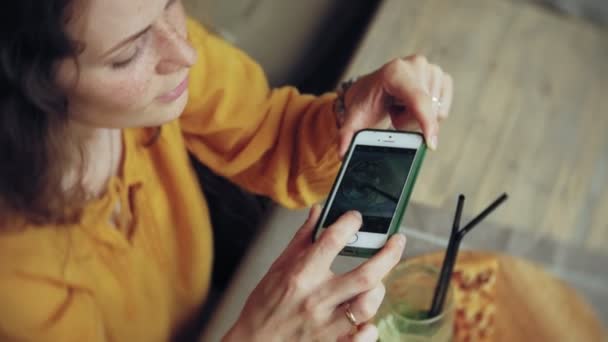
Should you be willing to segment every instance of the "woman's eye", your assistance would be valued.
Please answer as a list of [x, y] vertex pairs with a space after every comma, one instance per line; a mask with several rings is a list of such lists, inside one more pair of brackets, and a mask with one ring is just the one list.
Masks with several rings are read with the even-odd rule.
[[120, 69], [129, 66], [132, 62], [136, 60], [145, 48], [148, 40], [148, 32], [147, 32], [137, 39], [135, 47], [135, 51], [127, 58], [122, 59], [111, 63], [111, 67], [114, 69]]
[[114, 69], [118, 69], [127, 67], [137, 56], [139, 53], [140, 48], [139, 50], [139, 48], [135, 50], [135, 51], [131, 56], [123, 60], [122, 60], [115, 62], [112, 63], [111, 66]]

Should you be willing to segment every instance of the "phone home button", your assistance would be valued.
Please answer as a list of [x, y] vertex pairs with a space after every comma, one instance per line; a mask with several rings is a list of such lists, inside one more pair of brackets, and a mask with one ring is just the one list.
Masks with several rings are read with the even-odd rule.
[[348, 244], [352, 244], [356, 242], [358, 239], [358, 234], [354, 234], [349, 241]]

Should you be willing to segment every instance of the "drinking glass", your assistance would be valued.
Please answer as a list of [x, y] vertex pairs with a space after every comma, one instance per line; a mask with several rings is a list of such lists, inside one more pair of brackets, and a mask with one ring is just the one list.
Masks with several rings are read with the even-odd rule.
[[430, 308], [440, 270], [433, 266], [422, 264], [399, 264], [387, 277], [384, 282], [386, 289], [386, 295], [375, 319], [379, 332], [379, 341], [384, 342], [410, 342], [447, 342], [451, 340], [454, 320], [454, 314], [452, 290], [450, 286], [441, 314], [434, 317], [428, 317], [428, 312]]

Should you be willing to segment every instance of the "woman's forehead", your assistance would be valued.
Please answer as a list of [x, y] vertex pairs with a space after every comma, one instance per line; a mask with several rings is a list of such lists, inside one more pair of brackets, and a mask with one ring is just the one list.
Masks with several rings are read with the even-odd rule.
[[84, 53], [90, 57], [100, 57], [105, 53], [130, 36], [137, 33], [152, 24], [161, 13], [165, 6], [167, 0], [75, 0], [79, 2], [73, 9], [74, 13], [70, 17], [67, 29], [72, 38], [83, 43], [86, 47]]

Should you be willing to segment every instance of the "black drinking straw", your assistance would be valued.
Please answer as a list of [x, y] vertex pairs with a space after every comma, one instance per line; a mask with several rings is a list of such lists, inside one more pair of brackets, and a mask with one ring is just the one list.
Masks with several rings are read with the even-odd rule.
[[484, 219], [500, 205], [507, 200], [508, 196], [506, 193], [504, 193], [491, 204], [481, 213], [467, 224], [463, 229], [458, 232], [458, 234], [463, 236], [471, 230], [480, 222]]
[[453, 270], [461, 242], [464, 236], [492, 212], [509, 197], [504, 193], [472, 220], [463, 228], [459, 230], [460, 220], [465, 199], [462, 193], [459, 197], [451, 234], [439, 277], [435, 290], [431, 307], [429, 311], [428, 318], [436, 317], [442, 311]]
[[428, 317], [430, 318], [434, 317], [440, 313], [443, 307], [447, 293], [447, 286], [442, 284], [449, 284], [455, 258], [456, 245], [459, 244], [458, 233], [465, 197], [461, 193], [458, 198], [458, 201], [453, 223], [452, 229], [439, 278], [437, 283]]

